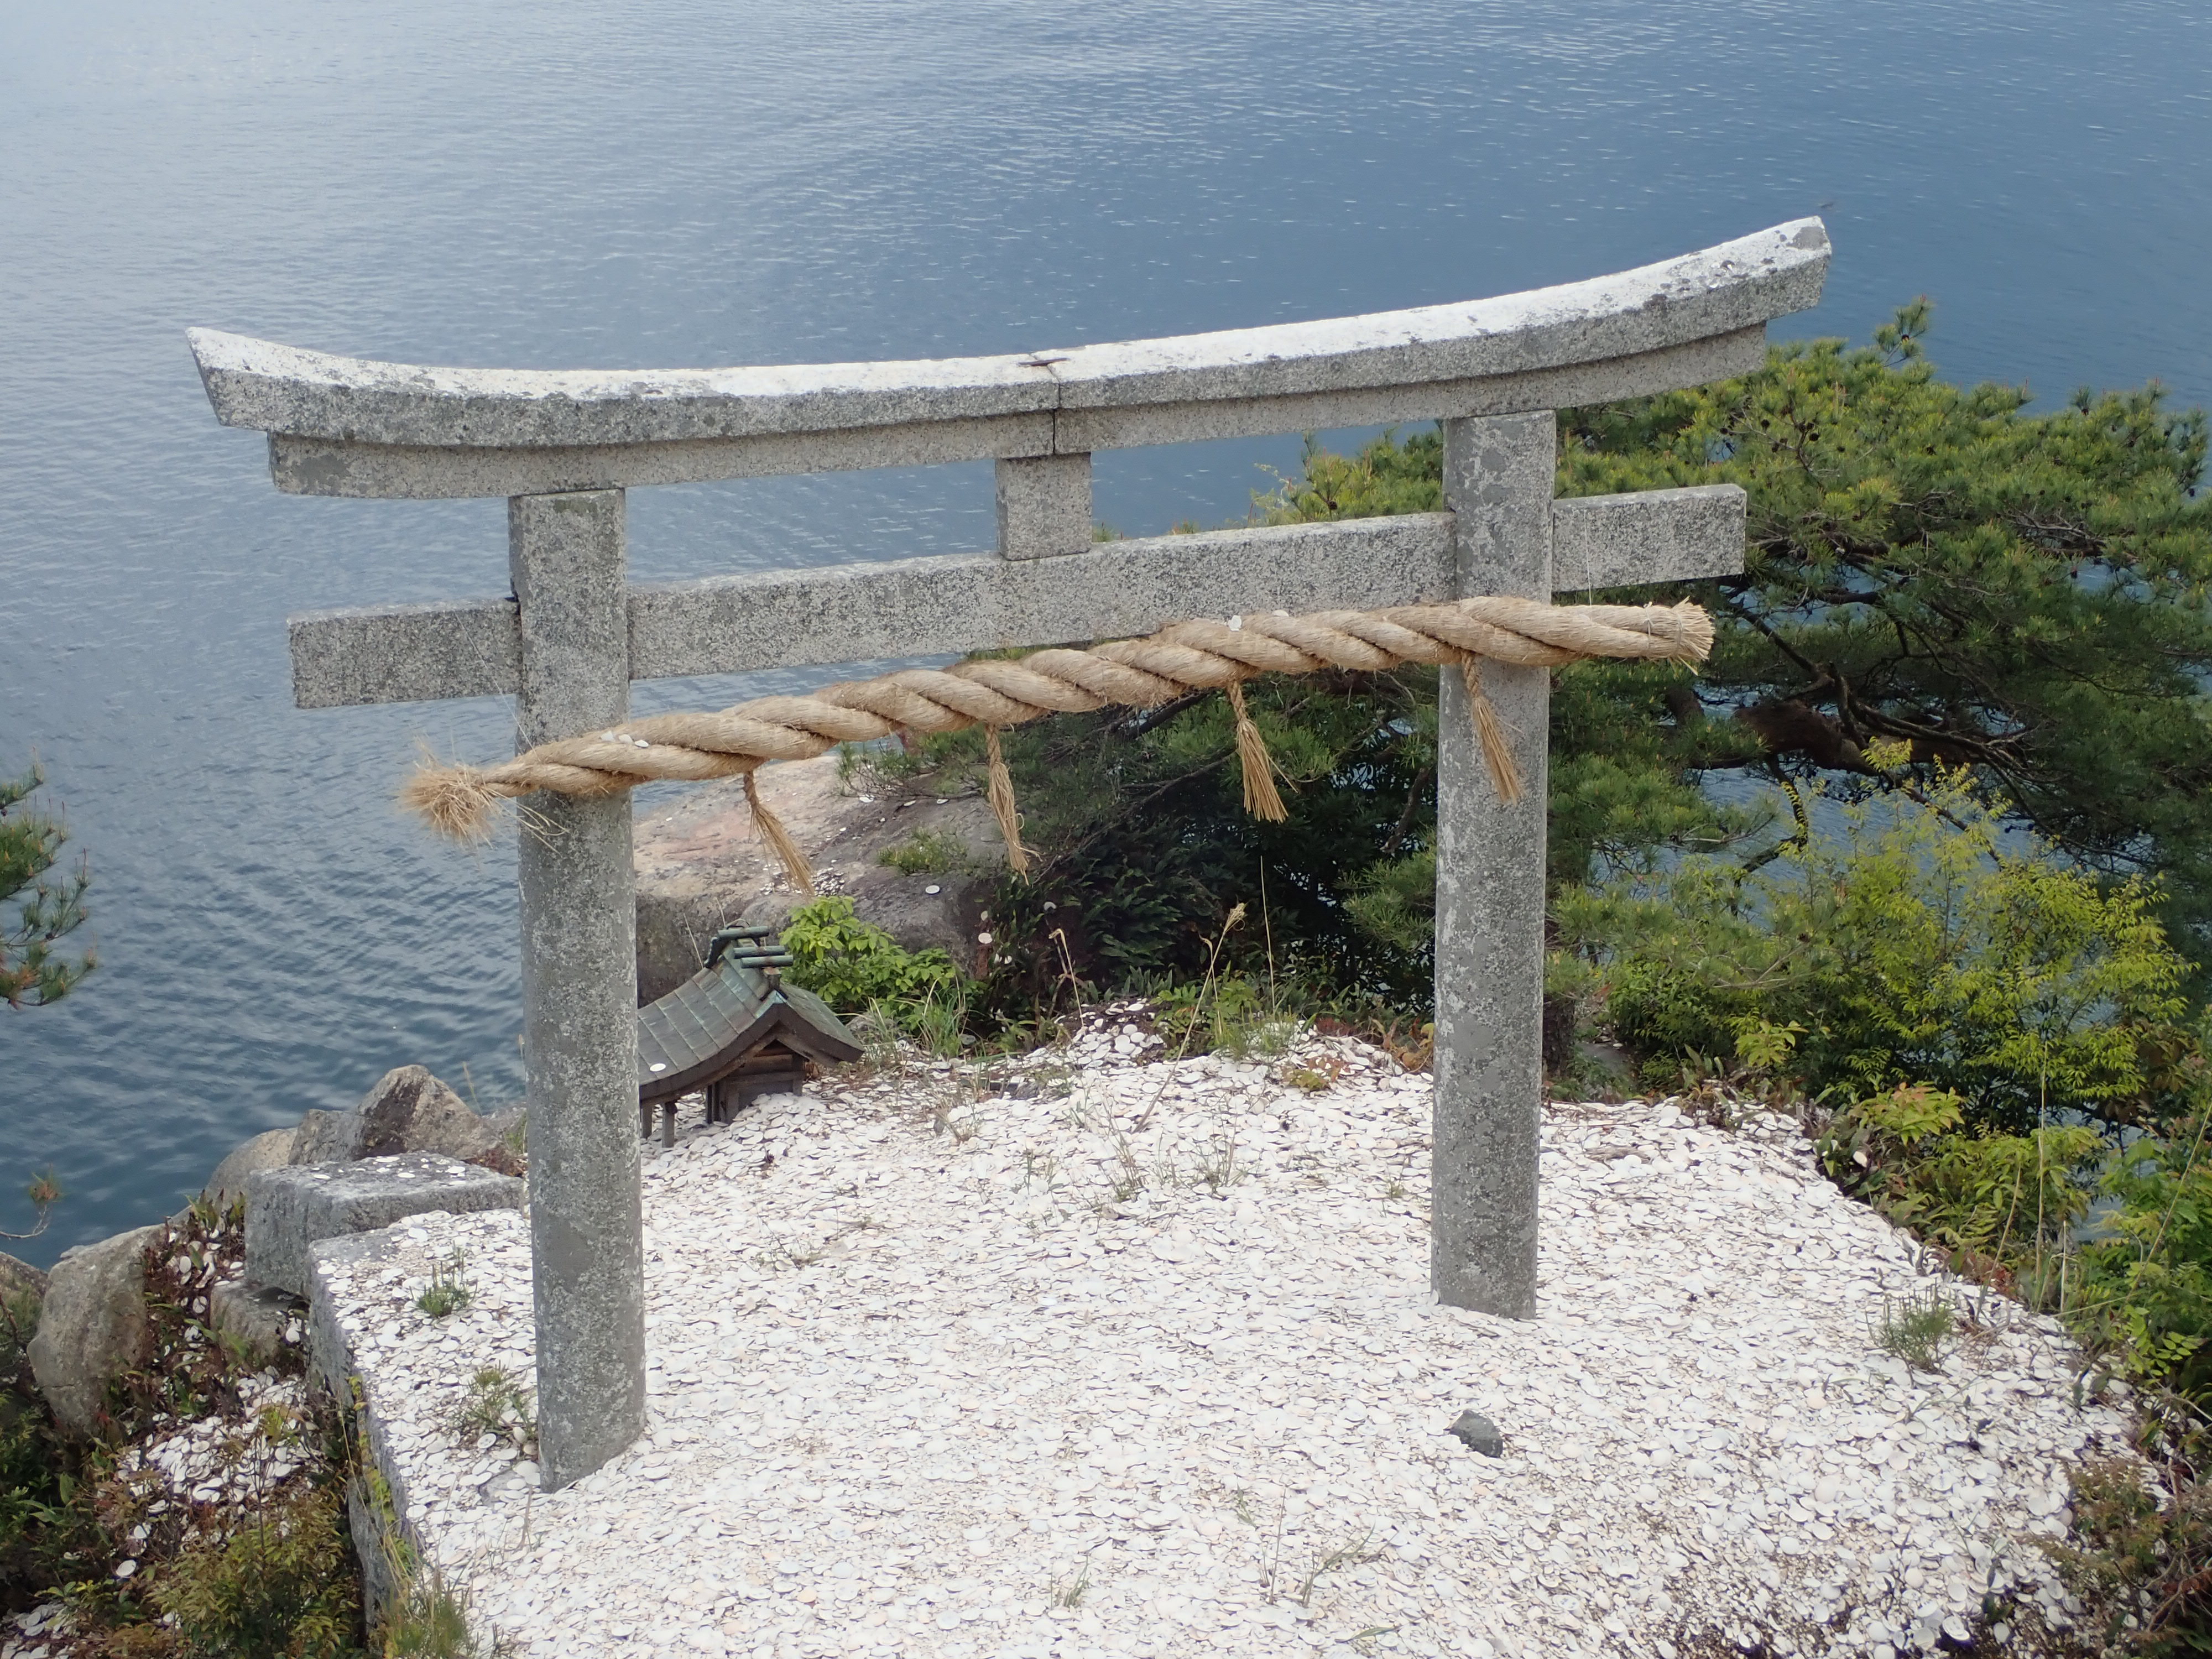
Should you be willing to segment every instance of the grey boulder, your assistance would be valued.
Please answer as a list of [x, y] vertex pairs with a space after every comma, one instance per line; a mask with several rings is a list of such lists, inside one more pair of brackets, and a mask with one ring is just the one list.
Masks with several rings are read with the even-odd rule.
[[144, 1250], [161, 1228], [156, 1224], [66, 1252], [52, 1272], [29, 1355], [35, 1380], [59, 1423], [72, 1434], [89, 1435], [97, 1425], [108, 1382], [152, 1358], [152, 1328], [145, 1301]]
[[298, 1129], [283, 1127], [256, 1135], [233, 1150], [215, 1169], [203, 1190], [203, 1195], [222, 1211], [245, 1199], [246, 1178], [258, 1170], [285, 1166], [292, 1162]]
[[295, 1166], [394, 1156], [412, 1152], [435, 1152], [469, 1162], [494, 1153], [501, 1145], [499, 1135], [447, 1085], [418, 1064], [386, 1073], [349, 1113], [310, 1111], [302, 1117], [289, 1162]]
[[436, 1211], [457, 1213], [522, 1206], [526, 1190], [522, 1181], [434, 1153], [411, 1153], [352, 1162], [264, 1170], [249, 1178], [246, 1212], [245, 1279], [248, 1286], [271, 1287], [303, 1297], [308, 1294], [311, 1246], [320, 1241], [380, 1229], [409, 1217]]
[[25, 1293], [41, 1298], [46, 1294], [49, 1279], [46, 1273], [11, 1255], [0, 1252], [0, 1297], [10, 1299]]

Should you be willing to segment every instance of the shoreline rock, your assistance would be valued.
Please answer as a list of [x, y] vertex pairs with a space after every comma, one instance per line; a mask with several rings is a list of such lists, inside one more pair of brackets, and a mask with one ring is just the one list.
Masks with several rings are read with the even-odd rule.
[[[987, 802], [975, 795], [939, 798], [927, 780], [844, 784], [835, 754], [764, 768], [757, 777], [763, 796], [813, 865], [820, 892], [849, 895], [860, 918], [884, 928], [908, 950], [945, 948], [964, 970], [972, 966], [980, 915], [1005, 868], [1004, 842]], [[678, 801], [640, 816], [635, 824], [640, 1003], [653, 1001], [697, 971], [714, 931], [726, 925], [781, 926], [805, 901], [754, 830], [739, 780], [692, 788]], [[879, 854], [920, 837], [945, 852], [950, 867], [903, 873], [879, 862]]]
[[82, 1438], [97, 1427], [108, 1382], [149, 1358], [153, 1333], [145, 1302], [145, 1248], [165, 1224], [156, 1223], [64, 1252], [52, 1273], [28, 1352], [34, 1379], [58, 1420], [67, 1431]]

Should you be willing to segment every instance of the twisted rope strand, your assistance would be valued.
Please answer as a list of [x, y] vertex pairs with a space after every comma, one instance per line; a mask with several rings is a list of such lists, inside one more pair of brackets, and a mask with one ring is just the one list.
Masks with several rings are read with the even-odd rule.
[[1510, 803], [1522, 787], [1495, 711], [1482, 692], [1478, 664], [1484, 658], [1517, 666], [1553, 666], [1590, 657], [1700, 663], [1714, 638], [1711, 618], [1696, 604], [1557, 606], [1524, 599], [1477, 598], [1446, 604], [1176, 623], [1141, 639], [1033, 651], [1018, 660], [974, 660], [825, 686], [810, 695], [759, 697], [718, 712], [666, 714], [629, 720], [616, 728], [544, 744], [500, 766], [421, 767], [401, 790], [401, 803], [443, 834], [467, 840], [488, 835], [496, 803], [542, 791], [596, 798], [621, 793], [649, 781], [744, 777], [757, 821], [799, 886], [812, 888], [805, 861], [761, 801], [752, 775], [764, 763], [815, 757], [839, 745], [905, 732], [945, 732], [981, 724], [989, 736], [990, 798], [1018, 872], [1027, 866], [997, 732], [1055, 712], [1091, 712], [1106, 706], [1153, 707], [1197, 689], [1231, 694], [1249, 809], [1272, 818], [1283, 813], [1262, 738], [1243, 707], [1242, 683], [1263, 673], [1309, 674], [1331, 669], [1371, 672], [1412, 663], [1455, 666], [1465, 676], [1480, 744], [1494, 784]]

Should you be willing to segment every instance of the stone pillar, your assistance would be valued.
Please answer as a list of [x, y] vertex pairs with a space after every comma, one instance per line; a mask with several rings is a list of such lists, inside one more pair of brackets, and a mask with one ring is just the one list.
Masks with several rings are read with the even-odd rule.
[[[533, 1251], [540, 1460], [545, 1489], [557, 1489], [594, 1470], [631, 1443], [644, 1430], [645, 1376], [641, 1227], [635, 1069], [635, 918], [629, 796], [595, 799], [540, 793], [526, 798], [518, 842], [531, 1221]], [[617, 489], [516, 497], [509, 500], [510, 563], [521, 624], [518, 748], [620, 723], [626, 717], [629, 680], [624, 494]]]
[[[1516, 1317], [1532, 1316], [1535, 1307], [1549, 670], [1481, 664], [1482, 684], [1510, 736], [1526, 791], [1516, 805], [1503, 804], [1488, 777], [1458, 674], [1441, 673], [1437, 781], [1435, 1092], [1432, 1163], [1431, 1285], [1441, 1304]], [[1456, 515], [1455, 574], [1460, 594], [1551, 598], [1551, 529], [1556, 447], [1555, 416], [1546, 412], [1444, 422], [1444, 503]]]

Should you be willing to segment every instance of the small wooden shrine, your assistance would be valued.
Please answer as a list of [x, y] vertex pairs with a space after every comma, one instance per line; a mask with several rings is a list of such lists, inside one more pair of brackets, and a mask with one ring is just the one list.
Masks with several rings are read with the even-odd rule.
[[681, 1096], [703, 1091], [708, 1122], [725, 1122], [760, 1095], [795, 1090], [822, 1065], [857, 1060], [863, 1051], [836, 1014], [812, 992], [781, 981], [793, 960], [770, 927], [727, 927], [715, 933], [702, 970], [677, 988], [638, 1011], [638, 1075], [641, 1133], [651, 1133], [653, 1109], [660, 1108], [662, 1142], [673, 1146], [676, 1103]]

